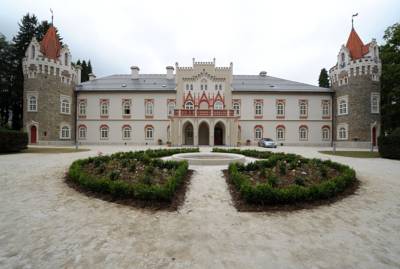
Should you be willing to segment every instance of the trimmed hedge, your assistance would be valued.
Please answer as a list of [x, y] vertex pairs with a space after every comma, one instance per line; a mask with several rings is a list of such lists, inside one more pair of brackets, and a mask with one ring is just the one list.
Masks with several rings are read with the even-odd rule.
[[[354, 183], [356, 179], [356, 172], [348, 166], [330, 161], [324, 161], [317, 159], [307, 159], [295, 154], [291, 154], [263, 152], [252, 150], [242, 150], [232, 149], [228, 150], [220, 149], [214, 149], [213, 151], [219, 152], [238, 153], [246, 156], [262, 158], [267, 156], [266, 160], [257, 161], [246, 165], [237, 163], [233, 163], [229, 165], [228, 172], [229, 180], [231, 180], [240, 194], [248, 203], [255, 204], [269, 205], [282, 204], [288, 204], [300, 202], [307, 202], [331, 198], [342, 192], [348, 187]], [[259, 183], [255, 185], [250, 182], [250, 177], [242, 172], [266, 168], [271, 168], [280, 160], [285, 161], [294, 168], [301, 163], [308, 163], [312, 162], [321, 167], [329, 167], [337, 170], [341, 174], [336, 177], [311, 186], [302, 186], [298, 184], [282, 188], [278, 188], [273, 186], [272, 182], [264, 183]]]
[[378, 142], [379, 152], [381, 156], [381, 157], [385, 158], [394, 159], [400, 159], [400, 128], [398, 128], [390, 134], [386, 136], [383, 136], [383, 135], [378, 138]]
[[[68, 179], [85, 189], [98, 193], [104, 194], [108, 194], [117, 199], [135, 199], [149, 201], [171, 201], [177, 188], [181, 185], [188, 171], [188, 163], [185, 161], [178, 162], [174, 161], [164, 161], [158, 158], [180, 153], [193, 152], [198, 152], [198, 148], [191, 148], [189, 149], [170, 149], [150, 150], [134, 152], [121, 152], [108, 156], [91, 157], [73, 162], [68, 171]], [[173, 170], [173, 174], [167, 178], [166, 182], [162, 184], [129, 183], [121, 180], [113, 180], [108, 177], [97, 177], [84, 171], [83, 167], [87, 164], [96, 162], [101, 163], [109, 161], [113, 159], [117, 159], [122, 161], [128, 159], [133, 159], [163, 169]]]
[[17, 152], [27, 148], [28, 141], [28, 137], [27, 133], [13, 130], [11, 130], [0, 128], [0, 153], [2, 153]]

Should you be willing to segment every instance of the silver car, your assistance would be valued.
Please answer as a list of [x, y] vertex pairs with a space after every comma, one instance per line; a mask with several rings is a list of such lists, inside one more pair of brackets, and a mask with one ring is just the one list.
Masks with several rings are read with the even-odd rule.
[[277, 148], [277, 145], [272, 139], [268, 138], [263, 138], [259, 140], [258, 145], [262, 147], [271, 148]]

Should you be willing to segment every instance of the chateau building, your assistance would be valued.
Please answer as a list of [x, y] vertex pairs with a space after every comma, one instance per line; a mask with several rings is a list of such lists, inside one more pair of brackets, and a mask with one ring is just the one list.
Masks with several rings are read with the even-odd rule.
[[80, 84], [80, 67], [71, 64], [71, 56], [66, 45], [61, 47], [54, 30], [51, 26], [41, 43], [33, 39], [27, 51], [24, 61], [25, 86], [24, 97], [24, 126], [29, 133], [30, 143], [85, 144], [161, 144], [169, 143], [173, 145], [255, 145], [260, 138], [269, 137], [284, 145], [309, 145], [330, 146], [335, 138], [346, 146], [367, 146], [375, 142], [379, 127], [379, 86], [380, 64], [376, 41], [364, 45], [353, 28], [347, 43], [340, 51], [337, 64], [329, 71], [333, 88], [323, 88], [270, 76], [264, 71], [254, 75], [236, 75], [233, 71], [233, 64], [223, 67], [217, 66], [216, 61], [206, 62], [193, 61], [191, 66], [167, 66], [165, 74], [142, 74], [137, 66], [131, 67], [131, 73], [97, 78], [91, 73], [89, 81]]

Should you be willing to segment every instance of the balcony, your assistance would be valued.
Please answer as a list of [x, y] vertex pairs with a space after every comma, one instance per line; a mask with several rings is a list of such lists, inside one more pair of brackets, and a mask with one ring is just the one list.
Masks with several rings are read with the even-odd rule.
[[175, 109], [174, 112], [174, 116], [179, 117], [236, 117], [234, 111], [235, 110], [224, 110], [204, 109], [192, 109], [194, 110], [186, 109]]

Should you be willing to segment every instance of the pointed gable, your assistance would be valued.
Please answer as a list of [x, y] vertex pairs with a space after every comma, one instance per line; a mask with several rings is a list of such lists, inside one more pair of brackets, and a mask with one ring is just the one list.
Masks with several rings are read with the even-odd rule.
[[364, 45], [362, 41], [357, 33], [354, 28], [352, 28], [346, 46], [348, 49], [350, 53], [352, 60], [360, 59], [361, 58], [370, 51], [368, 45]]
[[51, 26], [48, 30], [40, 43], [40, 49], [43, 55], [48, 58], [56, 60], [60, 56], [61, 46], [57, 36], [55, 27]]

